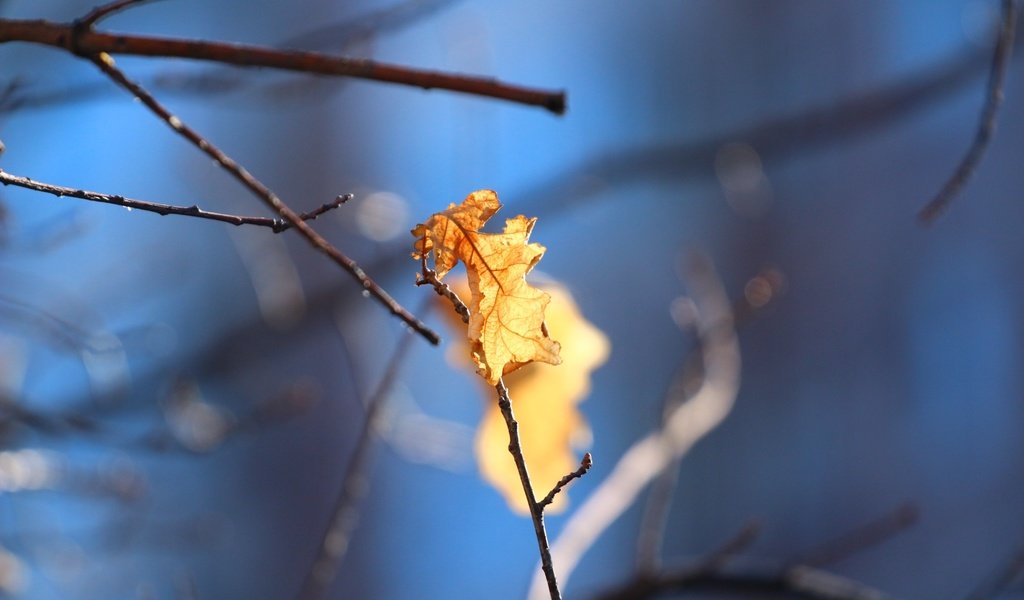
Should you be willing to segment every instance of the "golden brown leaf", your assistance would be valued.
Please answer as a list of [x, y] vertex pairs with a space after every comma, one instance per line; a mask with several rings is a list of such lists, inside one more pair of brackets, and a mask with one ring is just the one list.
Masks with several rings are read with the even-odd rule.
[[442, 280], [460, 260], [466, 265], [470, 292], [469, 306], [471, 313], [468, 334], [471, 355], [478, 371], [491, 386], [495, 385], [501, 377], [534, 360], [559, 365], [559, 344], [550, 338], [544, 328], [544, 312], [550, 300], [550, 296], [526, 283], [525, 277], [543, 256], [545, 247], [528, 241], [536, 220], [521, 215], [507, 220], [503, 233], [483, 233], [478, 231], [502, 205], [492, 190], [480, 190], [470, 194], [460, 206], [453, 205], [413, 229], [412, 234], [417, 237], [413, 258], [423, 259], [432, 254], [437, 277]]

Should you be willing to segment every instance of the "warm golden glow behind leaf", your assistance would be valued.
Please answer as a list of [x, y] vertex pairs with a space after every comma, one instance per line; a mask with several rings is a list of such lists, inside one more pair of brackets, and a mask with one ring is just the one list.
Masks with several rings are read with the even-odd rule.
[[536, 220], [520, 216], [507, 220], [504, 232], [495, 234], [478, 231], [501, 206], [493, 190], [480, 190], [470, 194], [461, 205], [450, 205], [447, 210], [436, 214], [411, 232], [417, 237], [413, 258], [424, 258], [432, 254], [438, 279], [442, 279], [460, 260], [466, 265], [470, 292], [469, 306], [471, 314], [468, 333], [471, 355], [478, 371], [491, 386], [495, 385], [501, 377], [535, 360], [559, 365], [559, 346], [543, 329], [545, 310], [550, 299], [547, 294], [529, 285], [524, 278], [544, 255], [545, 247], [528, 241]]
[[[551, 334], [562, 341], [562, 365], [556, 368], [541, 364], [532, 364], [506, 378], [518, 422], [523, 451], [537, 495], [543, 497], [563, 476], [579, 467], [580, 457], [574, 450], [590, 443], [590, 431], [577, 405], [589, 394], [591, 372], [606, 361], [610, 351], [610, 344], [606, 336], [583, 317], [569, 292], [562, 287], [550, 287], [551, 302], [547, 311], [547, 325]], [[527, 515], [528, 510], [514, 463], [508, 459], [508, 433], [499, 409], [494, 402], [490, 402], [477, 433], [476, 452], [483, 477], [501, 492], [514, 510]], [[564, 511], [568, 494], [563, 490], [546, 509], [548, 513]]]
[[[528, 365], [505, 378], [514, 407], [524, 453], [537, 494], [542, 497], [562, 477], [578, 467], [580, 456], [574, 451], [589, 444], [590, 431], [577, 405], [590, 393], [590, 373], [608, 359], [610, 344], [606, 336], [583, 317], [570, 293], [561, 286], [548, 285], [544, 288], [552, 297], [547, 309], [547, 325], [551, 334], [564, 342], [561, 354], [563, 362], [557, 368], [542, 364]], [[482, 476], [504, 496], [512, 509], [521, 514], [529, 514], [514, 462], [509, 459], [507, 427], [495, 402], [493, 388], [482, 387], [483, 397], [487, 407], [476, 436], [476, 453]], [[564, 511], [568, 491], [563, 491], [546, 510], [552, 512]], [[456, 358], [456, 365], [468, 365], [465, 346], [453, 347], [450, 356]], [[453, 328], [465, 327], [452, 310], [446, 310]], [[464, 283], [453, 283], [453, 288], [461, 295], [469, 291]]]

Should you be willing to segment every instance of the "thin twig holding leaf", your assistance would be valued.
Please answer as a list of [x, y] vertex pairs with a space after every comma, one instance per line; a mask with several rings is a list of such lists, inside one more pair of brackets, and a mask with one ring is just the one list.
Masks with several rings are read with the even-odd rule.
[[[544, 324], [544, 312], [551, 299], [550, 295], [526, 283], [525, 277], [543, 256], [545, 247], [528, 241], [536, 220], [521, 215], [507, 220], [504, 231], [498, 234], [484, 233], [480, 229], [502, 206], [493, 190], [478, 190], [468, 195], [461, 205], [450, 204], [447, 210], [435, 214], [411, 230], [416, 239], [413, 257], [420, 260], [422, 272], [417, 283], [432, 285], [438, 294], [449, 299], [462, 319], [467, 324], [471, 353], [479, 375], [497, 391], [499, 409], [508, 432], [508, 449], [513, 458], [535, 532], [547, 594], [553, 600], [561, 598], [555, 574], [543, 517], [545, 503], [538, 502], [528, 470], [510, 397], [503, 376], [530, 362], [561, 363], [559, 344], [550, 338]], [[468, 307], [441, 280], [461, 261], [469, 272], [471, 299]], [[427, 267], [427, 256], [433, 256], [434, 271]]]

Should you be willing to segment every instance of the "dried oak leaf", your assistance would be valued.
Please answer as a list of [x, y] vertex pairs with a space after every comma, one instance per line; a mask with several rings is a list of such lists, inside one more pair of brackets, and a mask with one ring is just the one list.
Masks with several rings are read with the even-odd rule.
[[534, 361], [560, 364], [559, 344], [550, 338], [544, 326], [544, 313], [551, 296], [526, 283], [525, 277], [543, 256], [545, 247], [528, 241], [536, 220], [520, 215], [507, 220], [503, 233], [483, 233], [478, 230], [502, 207], [493, 190], [479, 190], [468, 195], [461, 205], [450, 204], [447, 210], [435, 214], [411, 231], [417, 239], [413, 258], [424, 259], [432, 254], [437, 278], [442, 280], [460, 260], [466, 265], [470, 296], [469, 306], [471, 314], [468, 331], [471, 356], [479, 374], [492, 386], [504, 375]]

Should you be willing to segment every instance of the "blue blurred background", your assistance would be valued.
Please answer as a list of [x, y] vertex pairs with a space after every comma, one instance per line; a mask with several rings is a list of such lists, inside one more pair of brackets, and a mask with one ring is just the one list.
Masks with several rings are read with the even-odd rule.
[[[960, 598], [984, 581], [1024, 540], [1024, 404], [1022, 400], [1023, 203], [1024, 77], [1012, 62], [997, 136], [970, 186], [933, 228], [918, 226], [914, 214], [943, 184], [971, 140], [982, 103], [998, 2], [985, 0], [841, 1], [658, 0], [639, 4], [562, 2], [169, 0], [127, 11], [102, 26], [117, 31], [302, 47], [568, 91], [567, 115], [448, 93], [169, 60], [121, 58], [119, 64], [299, 210], [309, 210], [347, 191], [357, 199], [315, 222], [318, 229], [356, 259], [407, 307], [418, 308], [430, 292], [413, 286], [416, 264], [408, 259], [409, 227], [479, 187], [499, 190], [506, 213], [540, 217], [533, 239], [550, 248], [538, 270], [570, 287], [586, 317], [609, 336], [613, 349], [582, 409], [591, 424], [596, 467], [572, 489], [569, 513], [547, 518], [553, 537], [631, 443], [659, 425], [663, 394], [695, 342], [673, 323], [670, 306], [687, 291], [678, 266], [688, 248], [709, 256], [733, 297], [764, 267], [783, 273], [786, 292], [741, 329], [742, 388], [732, 415], [685, 458], [665, 537], [665, 561], [703, 555], [754, 517], [764, 526], [749, 555], [785, 561], [909, 501], [921, 514], [910, 530], [830, 566], [837, 573], [905, 598]], [[362, 405], [404, 329], [296, 235], [144, 213], [8, 188], [0, 191], [0, 390], [6, 409], [0, 428], [0, 591], [25, 598], [293, 598], [310, 566], [364, 414]], [[444, 350], [416, 342], [389, 403], [388, 427], [375, 455], [363, 517], [330, 595], [335, 598], [521, 598], [537, 563], [532, 528], [477, 476], [471, 436], [483, 409], [474, 380], [445, 361]], [[266, 214], [252, 197], [87, 63], [51, 48], [0, 45], [2, 169], [46, 182], [240, 214]], [[564, 590], [569, 598], [590, 597], [631, 577], [642, 501], [602, 536]], [[0, 16], [70, 21], [92, 7], [92, 2], [0, 0]]]

